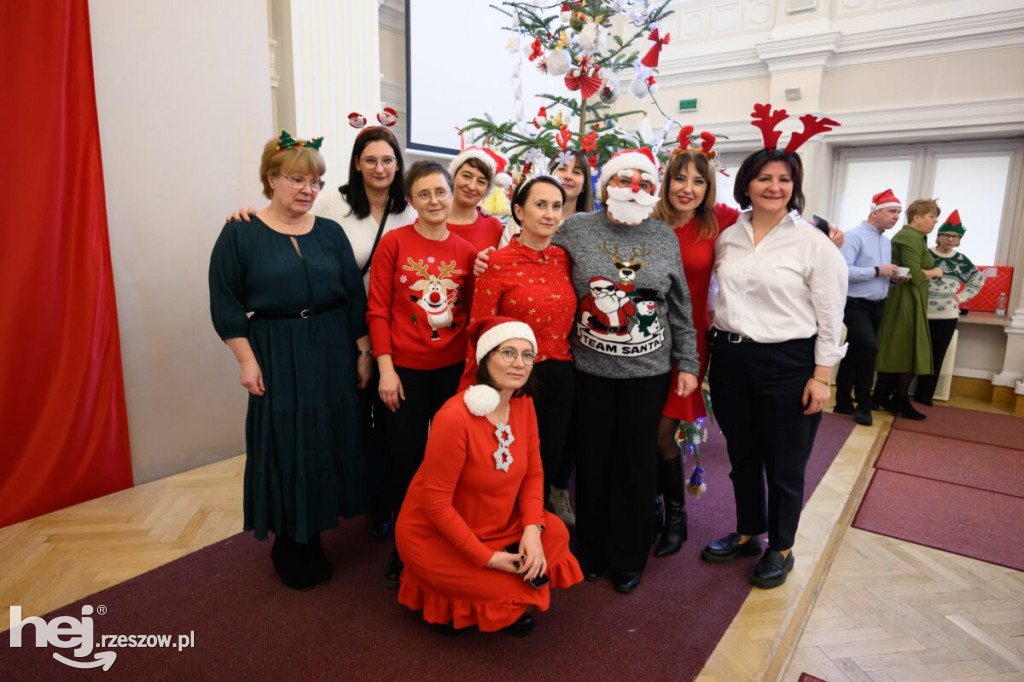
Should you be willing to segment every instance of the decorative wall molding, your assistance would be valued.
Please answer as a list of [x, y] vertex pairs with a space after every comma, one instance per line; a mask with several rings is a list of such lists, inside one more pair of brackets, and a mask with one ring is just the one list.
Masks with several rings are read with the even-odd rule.
[[379, 13], [379, 24], [381, 28], [400, 35], [404, 35], [406, 30], [405, 5], [404, 0], [380, 0]]
[[780, 71], [829, 66], [832, 58], [839, 49], [843, 39], [842, 33], [837, 30], [810, 36], [766, 41], [755, 44], [755, 49], [760, 60], [767, 64], [769, 71], [773, 73]]

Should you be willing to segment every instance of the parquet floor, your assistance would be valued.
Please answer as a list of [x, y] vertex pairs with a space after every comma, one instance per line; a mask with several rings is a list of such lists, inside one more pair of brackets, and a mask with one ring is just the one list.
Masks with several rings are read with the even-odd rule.
[[[849, 523], [869, 477], [871, 464], [892, 421], [877, 417], [875, 427], [856, 427], [805, 510], [796, 547], [797, 565], [784, 587], [769, 591], [753, 591], [698, 678], [701, 682], [796, 681], [803, 671], [830, 682], [861, 681], [931, 681], [1024, 682], [1024, 573], [849, 528]], [[23, 617], [44, 613], [135, 576], [236, 533], [241, 527], [241, 479], [244, 459], [240, 456], [0, 529], [0, 630], [7, 628], [10, 604], [23, 606]], [[973, 399], [961, 398], [950, 402], [960, 407], [1010, 412]], [[1007, 538], [1023, 547], [1024, 538]]]

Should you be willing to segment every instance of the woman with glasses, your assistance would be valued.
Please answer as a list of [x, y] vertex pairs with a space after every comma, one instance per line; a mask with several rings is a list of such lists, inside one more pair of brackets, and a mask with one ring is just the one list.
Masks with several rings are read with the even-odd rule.
[[559, 518], [543, 510], [543, 477], [536, 415], [533, 402], [532, 372], [540, 347], [529, 324], [506, 317], [484, 317], [469, 326], [470, 368], [475, 385], [448, 400], [435, 416], [423, 461], [410, 485], [396, 524], [396, 541], [405, 563], [398, 601], [417, 612], [441, 634], [451, 635], [472, 625], [485, 632], [501, 630], [516, 636], [526, 636], [535, 628], [531, 611], [549, 609], [551, 587], [569, 587], [583, 579], [578, 565], [568, 548], [569, 534]]
[[209, 274], [211, 313], [215, 329], [234, 354], [240, 366], [240, 382], [249, 392], [244, 483], [244, 528], [261, 540], [274, 533], [271, 561], [286, 586], [302, 591], [331, 578], [331, 566], [321, 546], [320, 532], [338, 527], [338, 516], [351, 517], [363, 511], [366, 474], [358, 415], [357, 387], [363, 387], [371, 375], [370, 344], [365, 321], [365, 293], [349, 241], [336, 223], [309, 213], [322, 186], [325, 164], [318, 150], [321, 140], [296, 140], [283, 131], [279, 139], [268, 141], [261, 156], [260, 177], [270, 205], [254, 214], [251, 225], [233, 221], [226, 224], [212, 251]]
[[[487, 269], [475, 283], [471, 321], [494, 316], [510, 317], [525, 322], [538, 332], [537, 361], [532, 373], [540, 388], [535, 398], [543, 467], [545, 498], [551, 498], [552, 509], [558, 513], [553, 486], [565, 493], [564, 508], [569, 509], [566, 485], [559, 486], [563, 452], [567, 443], [572, 409], [574, 378], [569, 339], [576, 303], [576, 296], [570, 280], [570, 260], [564, 249], [550, 243], [560, 223], [566, 193], [559, 181], [550, 176], [538, 176], [519, 185], [512, 200], [512, 217], [521, 230], [508, 245], [490, 254]], [[463, 386], [468, 386], [473, 377], [468, 369], [463, 376]], [[575, 519], [558, 515], [569, 526]]]
[[[466, 355], [465, 329], [471, 292], [471, 274], [476, 251], [468, 242], [452, 234], [446, 227], [452, 204], [452, 182], [447, 170], [435, 161], [420, 161], [411, 166], [405, 178], [407, 200], [418, 212], [418, 221], [384, 234], [372, 260], [367, 313], [374, 358], [377, 362], [385, 449], [391, 465], [392, 492], [395, 509], [399, 510], [409, 483], [423, 457], [430, 420], [445, 401], [456, 393]], [[397, 588], [402, 565], [399, 555], [393, 551], [385, 572], [385, 586]]]

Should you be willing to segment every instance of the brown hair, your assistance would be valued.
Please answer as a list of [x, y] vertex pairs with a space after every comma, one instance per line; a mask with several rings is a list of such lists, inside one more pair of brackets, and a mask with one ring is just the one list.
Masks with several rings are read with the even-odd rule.
[[801, 158], [796, 154], [778, 150], [769, 151], [762, 149], [747, 156], [742, 163], [737, 173], [733, 193], [735, 201], [744, 209], [750, 208], [751, 202], [748, 192], [749, 185], [760, 173], [764, 166], [773, 161], [780, 161], [786, 164], [789, 168], [793, 183], [793, 189], [791, 197], [787, 205], [787, 210], [803, 212], [805, 201], [802, 189], [803, 171]]
[[[488, 363], [491, 357], [499, 350], [500, 344], [499, 346], [492, 349], [482, 358], [475, 373], [475, 384], [484, 385], [497, 389], [494, 381], [487, 368]], [[513, 393], [512, 398], [524, 396], [534, 397], [537, 392], [537, 386], [531, 366], [531, 371], [524, 385]]]
[[457, 175], [462, 168], [467, 165], [481, 172], [488, 184], [492, 182], [494, 174], [491, 167], [487, 165], [484, 161], [476, 157], [470, 156], [454, 171], [454, 175]]
[[265, 144], [260, 163], [260, 179], [263, 186], [263, 195], [268, 199], [272, 199], [273, 191], [269, 182], [269, 176], [279, 176], [285, 173], [299, 173], [321, 177], [326, 173], [326, 164], [321, 154], [317, 150], [307, 146], [297, 147], [281, 150], [277, 149], [279, 138], [272, 138]]
[[[566, 150], [572, 155], [574, 162], [574, 167], [583, 169], [584, 180], [581, 191], [576, 200], [576, 212], [590, 212], [594, 210], [594, 203], [592, 175], [589, 159], [581, 150], [574, 149], [572, 150]], [[556, 158], [549, 163], [548, 172], [552, 173], [561, 166]]]
[[380, 126], [366, 128], [358, 134], [353, 144], [349, 167], [348, 182], [337, 189], [350, 207], [353, 214], [360, 219], [364, 219], [372, 213], [365, 187], [365, 181], [356, 166], [365, 148], [371, 143], [377, 141], [384, 141], [392, 148], [396, 161], [395, 175], [388, 191], [391, 213], [399, 214], [405, 211], [408, 205], [405, 197], [404, 180], [404, 160], [397, 140], [394, 135], [388, 128]]
[[666, 168], [659, 194], [659, 201], [654, 208], [653, 217], [671, 225], [673, 211], [670, 204], [669, 191], [672, 178], [692, 163], [706, 183], [705, 195], [700, 205], [695, 209], [694, 216], [698, 226], [698, 240], [715, 239], [720, 231], [714, 211], [716, 196], [715, 169], [706, 155], [698, 151], [684, 151], [673, 155]]
[[937, 217], [941, 212], [937, 202], [931, 199], [919, 199], [912, 202], [906, 209], [906, 220], [907, 224], [911, 224], [915, 216], [934, 213]]
[[439, 174], [444, 178], [450, 190], [454, 189], [451, 176], [448, 171], [443, 165], [436, 161], [430, 160], [420, 160], [412, 164], [405, 176], [405, 193], [407, 197], [411, 196], [412, 189], [415, 183], [421, 179], [430, 175]]
[[536, 176], [517, 186], [511, 201], [513, 207], [512, 212], [512, 217], [515, 223], [521, 226], [521, 222], [514, 209], [515, 206], [525, 207], [526, 202], [533, 187], [538, 183], [549, 184], [557, 188], [561, 195], [563, 203], [566, 201], [566, 194], [564, 189], [557, 179], [551, 176]]

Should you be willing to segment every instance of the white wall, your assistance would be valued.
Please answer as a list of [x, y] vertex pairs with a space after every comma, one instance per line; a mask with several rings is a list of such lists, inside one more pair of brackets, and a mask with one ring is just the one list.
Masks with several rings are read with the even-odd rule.
[[246, 399], [232, 355], [215, 334], [209, 318], [207, 272], [210, 252], [227, 212], [239, 206], [262, 204], [257, 168], [263, 143], [272, 135], [266, 3], [249, 0], [90, 0], [96, 90], [135, 482], [141, 483], [243, 452]]

